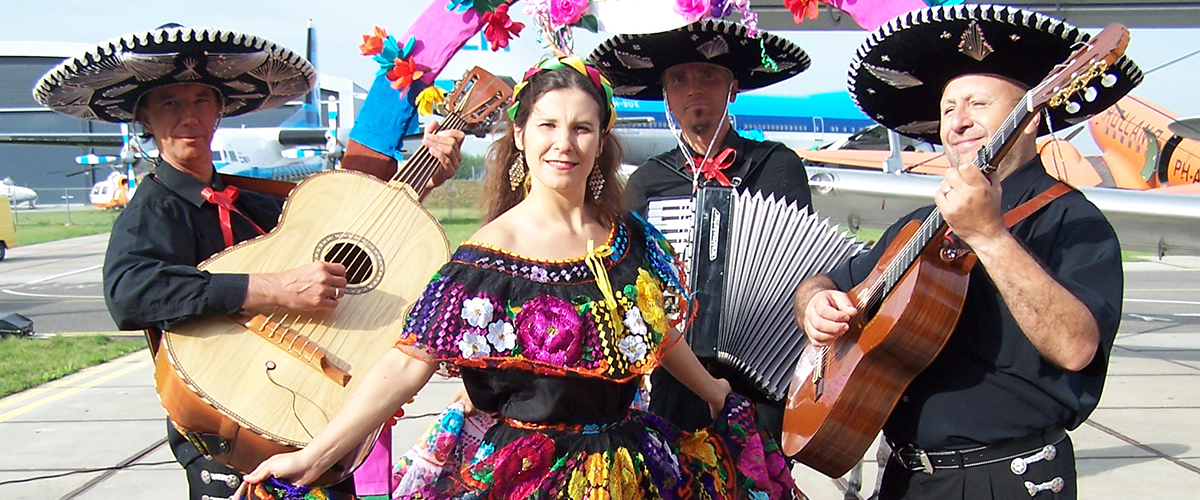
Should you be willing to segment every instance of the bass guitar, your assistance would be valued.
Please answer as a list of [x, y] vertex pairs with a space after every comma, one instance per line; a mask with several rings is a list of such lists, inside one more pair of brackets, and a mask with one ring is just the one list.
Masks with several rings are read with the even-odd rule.
[[[417, 149], [389, 182], [358, 172], [335, 170], [315, 174], [298, 183], [285, 202], [277, 227], [268, 234], [228, 248], [198, 266], [211, 273], [271, 273], [292, 269], [317, 260], [344, 264], [348, 286], [335, 311], [303, 311], [269, 308], [187, 322], [163, 334], [156, 356], [156, 387], [163, 405], [172, 420], [201, 451], [240, 471], [250, 471], [271, 455], [303, 448], [335, 415], [369, 369], [396, 341], [408, 312], [435, 271], [449, 259], [449, 244], [437, 220], [419, 204], [416, 188], [424, 187], [438, 167], [437, 161], [425, 148]], [[448, 98], [443, 128], [463, 129], [484, 120], [509, 101], [511, 90], [504, 82], [478, 67], [467, 73]], [[371, 449], [374, 435], [320, 478], [318, 485], [334, 484], [352, 472]]]

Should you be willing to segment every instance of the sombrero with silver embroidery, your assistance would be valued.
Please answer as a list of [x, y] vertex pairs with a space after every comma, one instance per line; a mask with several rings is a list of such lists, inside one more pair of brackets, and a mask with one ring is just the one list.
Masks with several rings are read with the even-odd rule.
[[[939, 104], [945, 84], [960, 76], [970, 74], [994, 74], [1014, 80], [1032, 88], [1041, 82], [1082, 43], [1091, 37], [1068, 23], [1037, 13], [1006, 6], [963, 4], [922, 9], [910, 12], [890, 21], [869, 35], [851, 62], [848, 80], [849, 94], [867, 116], [902, 134], [939, 144]], [[1050, 121], [1042, 120], [1040, 134], [1064, 129], [1108, 108], [1142, 81], [1142, 72], [1129, 58], [1122, 57], [1110, 66], [1105, 75], [1091, 82], [1076, 103], [1049, 109]]]
[[642, 100], [662, 100], [662, 74], [668, 67], [688, 63], [711, 63], [729, 69], [737, 80], [739, 89], [744, 90], [756, 89], [781, 81], [806, 70], [810, 65], [810, 59], [802, 49], [790, 41], [760, 30], [757, 37], [748, 36], [746, 25], [718, 20], [703, 20], [673, 30], [652, 34], [618, 35], [604, 42], [589, 55], [588, 59], [599, 66], [613, 83], [615, 96]]
[[88, 52], [67, 60], [45, 74], [33, 89], [35, 101], [55, 111], [87, 120], [126, 122], [133, 120], [138, 100], [151, 89], [171, 84], [196, 83], [212, 86], [223, 94], [225, 102], [224, 116], [230, 116], [276, 107], [305, 94], [316, 83], [317, 75], [311, 64], [293, 51], [254, 35], [220, 29], [171, 26], [111, 39]]

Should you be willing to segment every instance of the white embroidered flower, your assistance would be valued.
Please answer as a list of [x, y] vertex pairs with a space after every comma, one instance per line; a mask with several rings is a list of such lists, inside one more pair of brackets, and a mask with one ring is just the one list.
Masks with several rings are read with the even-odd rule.
[[537, 266], [533, 266], [530, 270], [530, 277], [535, 280], [541, 282], [547, 282], [550, 280], [548, 271], [544, 268]]
[[646, 357], [647, 347], [644, 338], [639, 335], [628, 335], [620, 340], [618, 344], [618, 348], [627, 359], [632, 363], [636, 363], [641, 361]]
[[477, 297], [464, 301], [461, 316], [471, 325], [480, 328], [484, 328], [491, 322], [494, 306], [488, 298], [484, 297]]
[[512, 350], [515, 346], [517, 337], [513, 325], [510, 323], [501, 320], [491, 323], [488, 327], [487, 339], [496, 350], [501, 351], [505, 351]]
[[633, 335], [640, 336], [645, 336], [647, 332], [647, 327], [642, 316], [639, 308], [635, 306], [627, 310], [623, 323], [626, 327]]
[[491, 349], [484, 336], [474, 333], [469, 332], [464, 334], [462, 338], [457, 344], [464, 358], [469, 358], [479, 356], [487, 356], [491, 354]]

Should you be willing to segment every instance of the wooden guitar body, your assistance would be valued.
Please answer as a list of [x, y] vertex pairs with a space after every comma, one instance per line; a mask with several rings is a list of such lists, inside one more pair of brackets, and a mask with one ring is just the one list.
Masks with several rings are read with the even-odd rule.
[[[215, 458], [238, 470], [249, 471], [271, 455], [303, 447], [332, 419], [373, 364], [392, 346], [401, 331], [406, 315], [434, 272], [449, 259], [449, 245], [436, 219], [422, 207], [408, 184], [382, 181], [359, 172], [327, 171], [313, 175], [298, 184], [285, 204], [278, 226], [267, 235], [231, 247], [200, 264], [200, 269], [215, 273], [265, 273], [285, 271], [319, 260], [343, 263], [347, 268], [348, 287], [336, 310], [302, 313], [278, 309], [253, 310], [234, 317], [212, 317], [186, 323], [164, 334], [156, 358], [156, 382], [161, 401], [174, 422], [186, 431], [218, 435], [221, 440], [206, 447]], [[321, 478], [320, 484], [330, 484], [349, 474], [369, 450], [374, 438]]]
[[[859, 461], [877, 435], [906, 387], [941, 352], [958, 321], [968, 284], [968, 274], [977, 258], [971, 253], [953, 260], [945, 260], [940, 256], [942, 239], [937, 238], [928, 243], [920, 257], [904, 274], [873, 316], [861, 311], [850, 323], [850, 330], [822, 356], [821, 348], [807, 346], [792, 380], [784, 414], [782, 448], [787, 455], [831, 477], [840, 477]], [[851, 300], [861, 305], [864, 285], [874, 282], [918, 228], [920, 221], [912, 221], [898, 233], [872, 272], [860, 285], [849, 292]], [[823, 370], [823, 378], [815, 384], [812, 370]]]

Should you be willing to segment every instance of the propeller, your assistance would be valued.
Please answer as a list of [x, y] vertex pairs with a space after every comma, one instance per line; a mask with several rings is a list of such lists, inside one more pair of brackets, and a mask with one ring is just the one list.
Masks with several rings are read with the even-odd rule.
[[338, 136], [338, 126], [339, 120], [338, 103], [335, 97], [329, 96], [327, 103], [327, 117], [328, 129], [324, 135], [326, 141], [323, 147], [302, 147], [283, 149], [280, 156], [290, 159], [297, 159], [323, 157], [325, 162], [324, 169], [335, 169], [344, 154], [344, 147]]

